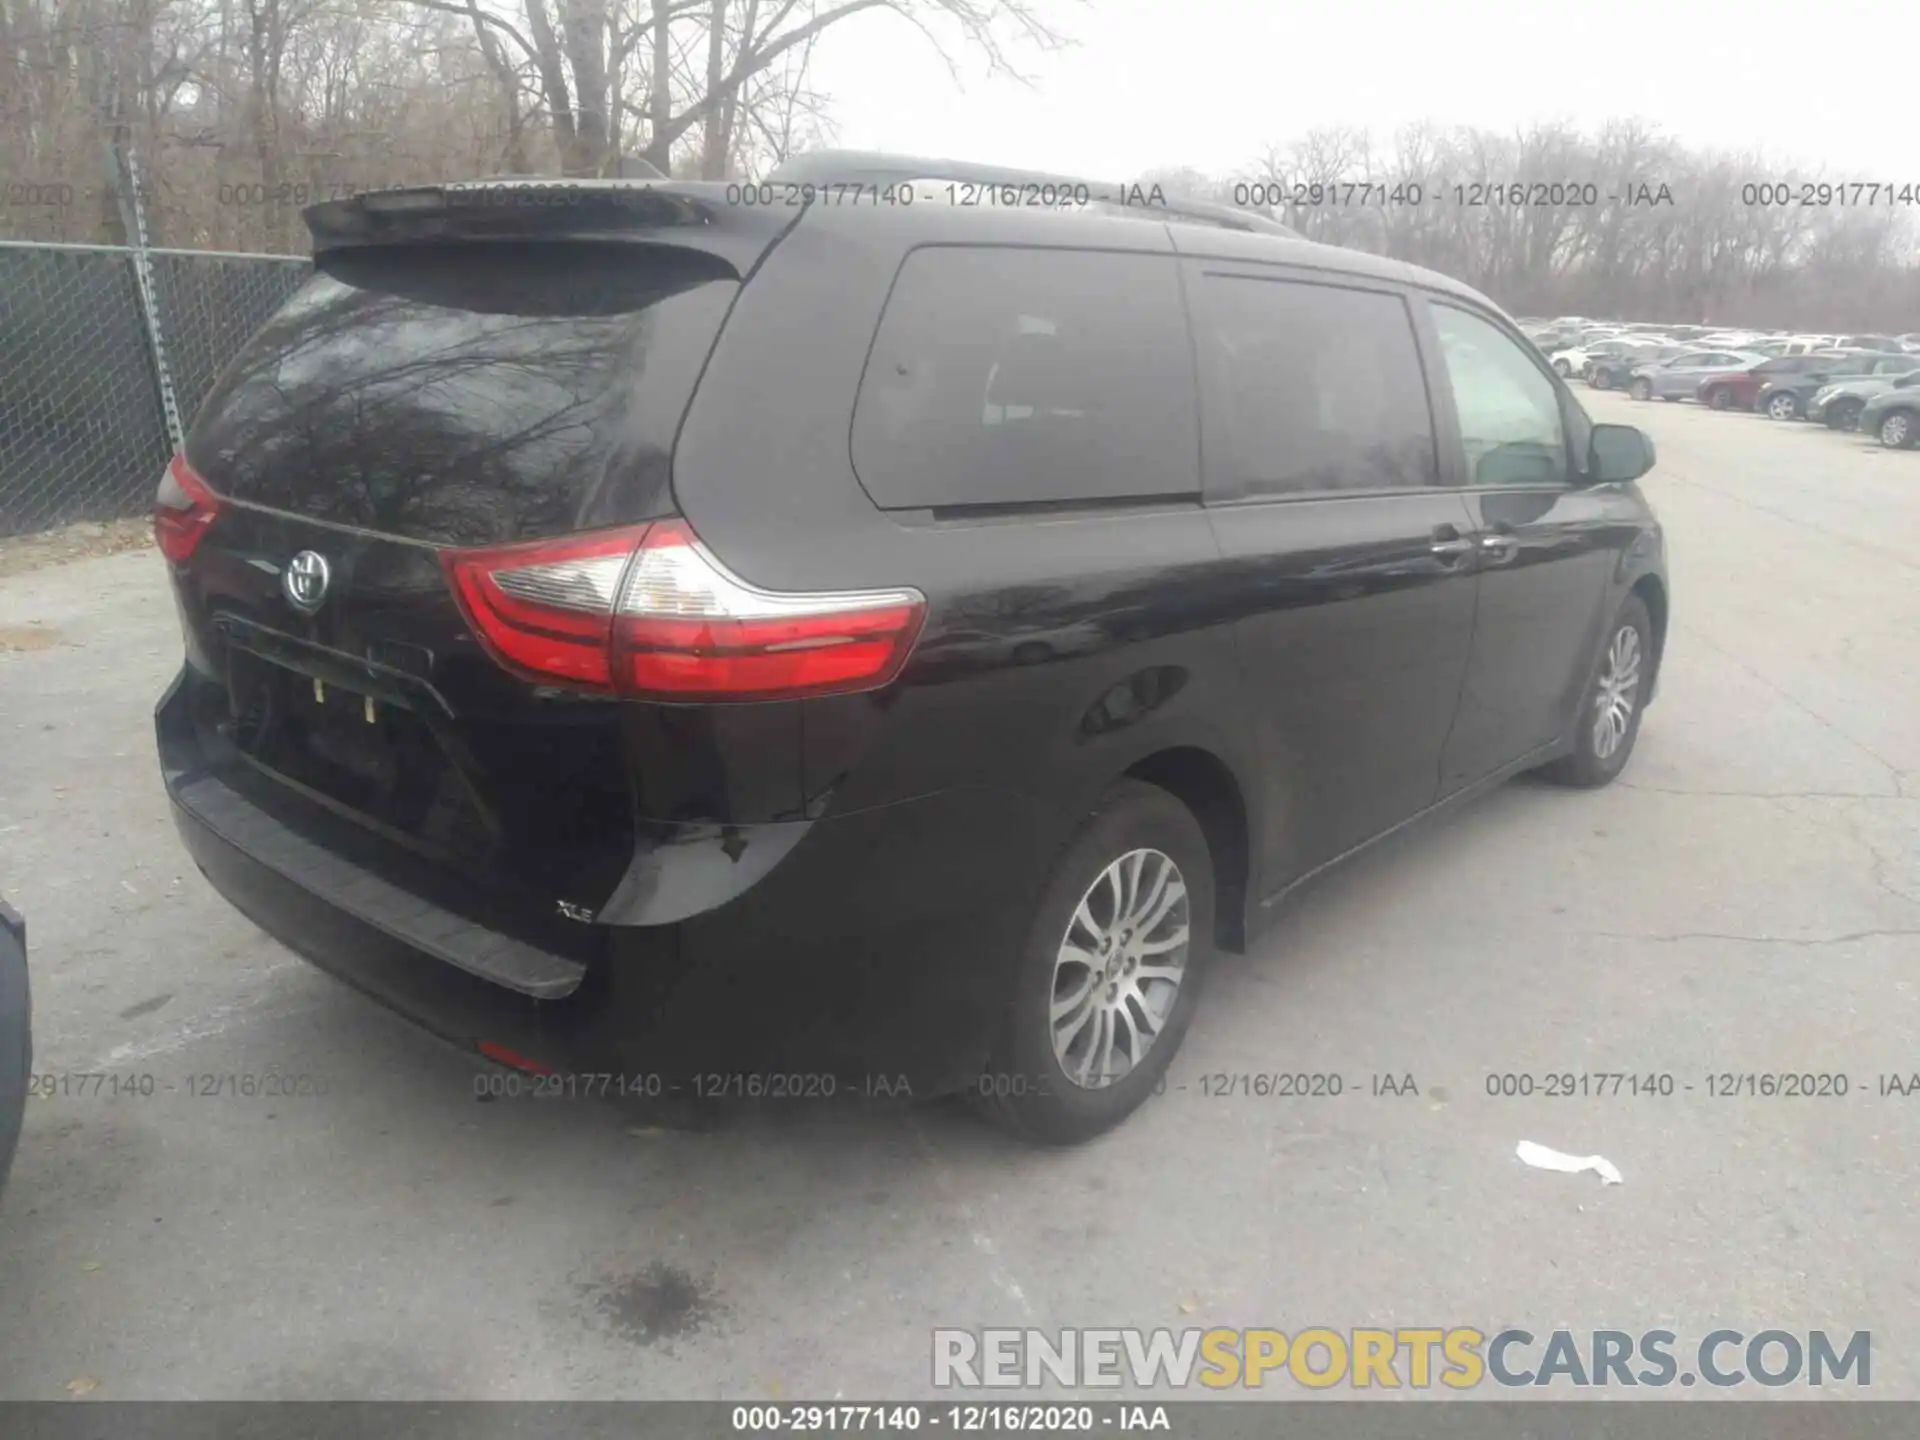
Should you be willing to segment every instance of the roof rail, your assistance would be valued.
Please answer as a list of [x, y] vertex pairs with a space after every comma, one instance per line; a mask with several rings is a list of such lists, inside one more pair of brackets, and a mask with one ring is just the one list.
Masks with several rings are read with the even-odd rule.
[[1265, 214], [1225, 204], [1186, 197], [1143, 199], [1142, 188], [1038, 171], [969, 162], [827, 148], [784, 160], [766, 178], [773, 182], [804, 184], [896, 184], [935, 179], [992, 185], [1041, 185], [1084, 193], [1093, 201], [1136, 210], [1149, 209], [1175, 219], [1201, 222], [1232, 229], [1299, 239], [1299, 231]]

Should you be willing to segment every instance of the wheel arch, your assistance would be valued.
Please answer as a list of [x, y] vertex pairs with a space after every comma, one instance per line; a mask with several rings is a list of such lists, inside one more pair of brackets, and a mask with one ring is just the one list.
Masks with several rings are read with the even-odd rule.
[[1656, 573], [1642, 574], [1631, 586], [1629, 593], [1640, 598], [1647, 610], [1653, 629], [1653, 653], [1648, 695], [1650, 699], [1658, 684], [1668, 632], [1669, 606], [1665, 583]]
[[1175, 745], [1155, 751], [1133, 763], [1123, 774], [1167, 791], [1182, 802], [1198, 821], [1208, 844], [1216, 883], [1215, 944], [1222, 949], [1238, 952], [1245, 950], [1247, 935], [1246, 911], [1251, 875], [1251, 840], [1245, 799], [1234, 771], [1213, 751], [1194, 745]]

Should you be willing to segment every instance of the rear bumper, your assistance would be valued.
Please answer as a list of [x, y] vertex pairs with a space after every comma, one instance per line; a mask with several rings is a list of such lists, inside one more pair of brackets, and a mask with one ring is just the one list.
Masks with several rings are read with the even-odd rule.
[[31, 1060], [30, 998], [24, 924], [18, 914], [0, 900], [0, 1189], [6, 1184], [21, 1129]]
[[[289, 949], [464, 1050], [497, 1047], [564, 1074], [659, 1077], [663, 1093], [752, 1092], [726, 1077], [776, 1077], [820, 1094], [817, 1077], [830, 1076], [839, 1095], [880, 1081], [888, 1093], [934, 1094], [965, 1084], [981, 1069], [1009, 991], [1024, 924], [1059, 835], [1028, 802], [998, 791], [956, 790], [813, 822], [800, 837], [778, 836], [779, 860], [731, 898], [668, 925], [592, 925], [596, 946], [577, 985], [545, 998], [483, 977], [415, 941], [436, 931], [432, 912], [395, 925], [392, 884], [383, 877], [371, 892], [289, 863], [299, 852], [253, 844], [229, 814], [208, 814], [206, 776], [167, 768], [175, 825], [199, 868], [224, 897]], [[751, 853], [755, 826], [728, 842]], [[662, 873], [640, 856], [635, 870]]]

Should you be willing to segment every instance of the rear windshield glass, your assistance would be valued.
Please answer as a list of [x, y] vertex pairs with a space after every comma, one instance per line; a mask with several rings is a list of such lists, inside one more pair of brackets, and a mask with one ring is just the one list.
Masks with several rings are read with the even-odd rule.
[[724, 263], [694, 252], [656, 247], [569, 243], [423, 246], [337, 253], [244, 349], [203, 406], [187, 445], [190, 459], [219, 493], [323, 520], [434, 542], [470, 544], [534, 538], [648, 517], [670, 504], [666, 479], [673, 435], [739, 283]]

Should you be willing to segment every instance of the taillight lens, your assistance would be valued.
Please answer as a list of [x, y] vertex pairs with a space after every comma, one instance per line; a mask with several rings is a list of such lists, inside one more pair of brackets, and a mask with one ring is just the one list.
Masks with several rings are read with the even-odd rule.
[[155, 541], [167, 560], [176, 564], [187, 561], [220, 512], [219, 500], [182, 454], [176, 454], [163, 473], [156, 496], [154, 514]]
[[568, 540], [443, 552], [443, 562], [466, 616], [483, 642], [507, 666], [541, 678], [564, 680], [595, 688], [611, 687], [610, 640], [613, 611], [622, 580], [647, 528], [603, 531]]
[[631, 696], [693, 702], [791, 698], [873, 689], [897, 676], [918, 635], [925, 609], [925, 597], [911, 588], [839, 592], [778, 592], [760, 589], [729, 572], [683, 522], [672, 521], [557, 541], [442, 553], [453, 588], [476, 632], [499, 661], [520, 672]]

